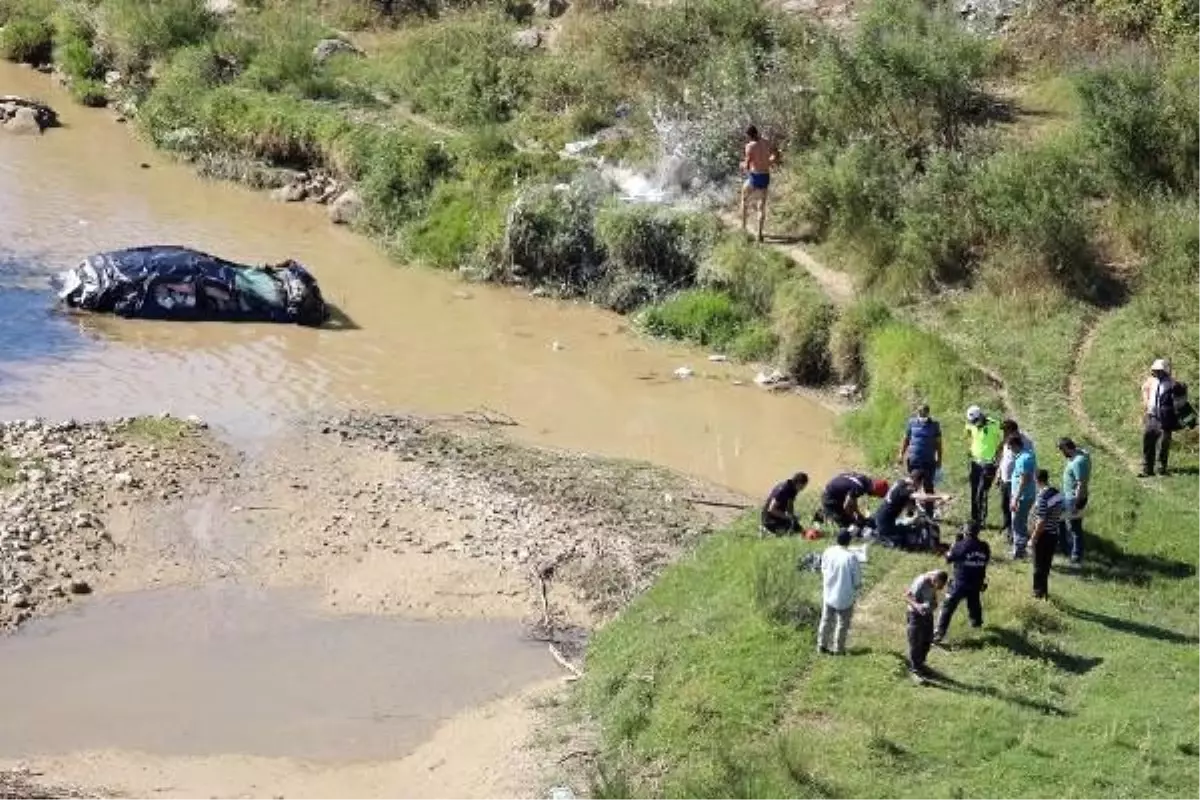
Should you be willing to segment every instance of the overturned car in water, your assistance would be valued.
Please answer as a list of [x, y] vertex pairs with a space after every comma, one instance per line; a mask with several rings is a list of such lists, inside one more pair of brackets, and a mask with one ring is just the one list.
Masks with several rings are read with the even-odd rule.
[[256, 266], [237, 264], [199, 251], [177, 246], [145, 246], [95, 254], [58, 276], [58, 297], [67, 307], [134, 318], [169, 320], [259, 321], [321, 326], [331, 315], [315, 279], [301, 264], [290, 259], [274, 265]]

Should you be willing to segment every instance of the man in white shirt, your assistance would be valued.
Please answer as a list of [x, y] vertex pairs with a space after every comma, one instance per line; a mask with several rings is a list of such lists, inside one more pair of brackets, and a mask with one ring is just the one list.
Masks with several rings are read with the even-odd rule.
[[1157, 359], [1151, 364], [1150, 373], [1142, 385], [1142, 402], [1144, 417], [1143, 450], [1143, 470], [1139, 477], [1153, 477], [1156, 457], [1159, 465], [1159, 475], [1166, 475], [1171, 441], [1173, 419], [1169, 419], [1172, 409], [1174, 383], [1170, 374], [1170, 362], [1165, 359]]
[[844, 654], [846, 641], [857, 592], [861, 584], [861, 556], [847, 548], [853, 537], [848, 530], [844, 529], [837, 534], [836, 544], [826, 549], [821, 558], [821, 566], [823, 581], [823, 609], [818, 631], [818, 649], [820, 653]]

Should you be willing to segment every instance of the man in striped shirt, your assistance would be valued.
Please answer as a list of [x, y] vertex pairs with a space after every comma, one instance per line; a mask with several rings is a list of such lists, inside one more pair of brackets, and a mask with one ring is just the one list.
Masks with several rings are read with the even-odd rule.
[[1060, 491], [1049, 484], [1049, 472], [1039, 468], [1036, 472], [1036, 484], [1037, 492], [1034, 510], [1036, 520], [1033, 530], [1031, 540], [1033, 555], [1033, 597], [1043, 599], [1048, 598], [1048, 581], [1052, 563], [1057, 547], [1057, 536], [1062, 519], [1064, 504], [1063, 497]]

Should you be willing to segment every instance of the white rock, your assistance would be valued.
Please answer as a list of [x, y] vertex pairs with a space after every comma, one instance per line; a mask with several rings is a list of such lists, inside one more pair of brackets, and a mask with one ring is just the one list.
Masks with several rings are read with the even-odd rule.
[[676, 369], [673, 374], [678, 378], [683, 379], [689, 378], [694, 375], [694, 371], [689, 367], [683, 366]]
[[363, 201], [357, 190], [349, 189], [338, 196], [328, 205], [328, 214], [331, 221], [335, 224], [352, 224], [363, 211]]
[[726, 362], [728, 359], [726, 355], [722, 354], [712, 354], [708, 356], [708, 361], [717, 363], [722, 362]]
[[19, 107], [3, 125], [4, 129], [12, 133], [22, 135], [39, 134], [43, 131], [36, 113], [32, 108], [24, 107]]

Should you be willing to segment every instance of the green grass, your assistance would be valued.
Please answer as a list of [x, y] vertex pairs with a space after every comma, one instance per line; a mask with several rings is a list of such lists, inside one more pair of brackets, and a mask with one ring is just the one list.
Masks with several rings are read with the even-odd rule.
[[[1124, 796], [1191, 796], [1197, 780], [1196, 637], [1196, 481], [1191, 476], [1168, 477], [1165, 492], [1149, 491], [1121, 468], [1107, 464], [1095, 471], [1087, 564], [1078, 574], [1055, 569], [1048, 605], [1029, 599], [1030, 567], [999, 561], [990, 572], [985, 629], [969, 632], [960, 619], [951, 630], [952, 649], [935, 651], [930, 663], [953, 681], [944, 688], [913, 688], [904, 677], [903, 591], [910, 578], [934, 563], [924, 556], [874, 552], [867, 573], [872, 583], [860, 601], [851, 635], [852, 656], [838, 660], [814, 658], [813, 607], [821, 593], [815, 576], [791, 572], [794, 555], [814, 546], [800, 541], [758, 541], [748, 520], [707, 542], [595, 638], [582, 697], [604, 730], [603, 790], [611, 796], [1030, 796]], [[892, 459], [904, 418], [916, 396], [929, 399], [946, 430], [951, 491], [962, 492], [965, 470], [954, 435], [956, 418], [970, 401], [994, 408], [998, 400], [985, 379], [930, 333], [896, 322], [873, 333], [867, 352], [872, 391], [865, 407], [850, 417], [847, 426], [874, 462]], [[1037, 415], [1015, 412], [1037, 440], [1046, 442], [1064, 421], [1065, 409], [1042, 408]], [[1054, 474], [1062, 467], [1049, 448], [1041, 456]], [[1035, 381], [1059, 363], [1052, 361], [1024, 376]]]
[[19, 462], [6, 452], [0, 454], [0, 486], [11, 484], [16, 480], [16, 473], [19, 468]]
[[145, 416], [132, 419], [123, 426], [123, 431], [130, 436], [149, 442], [160, 444], [175, 442], [188, 435], [192, 428], [187, 421], [173, 417], [154, 417]]

